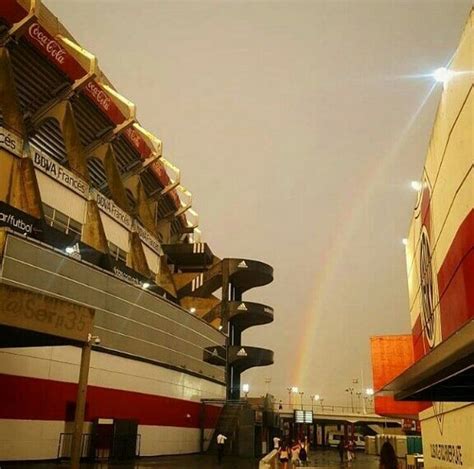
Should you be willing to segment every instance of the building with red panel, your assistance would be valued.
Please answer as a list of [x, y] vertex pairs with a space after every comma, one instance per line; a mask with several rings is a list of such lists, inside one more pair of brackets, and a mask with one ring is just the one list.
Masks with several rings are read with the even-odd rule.
[[474, 202], [474, 119], [474, 40], [473, 31], [474, 14], [472, 10], [458, 47], [444, 76], [443, 90], [435, 121], [406, 244], [406, 253], [412, 335], [408, 338], [386, 337], [373, 339], [372, 346], [374, 376], [377, 380], [379, 411], [389, 414], [403, 415], [418, 408], [424, 445], [424, 463], [426, 468], [455, 467], [474, 467]]

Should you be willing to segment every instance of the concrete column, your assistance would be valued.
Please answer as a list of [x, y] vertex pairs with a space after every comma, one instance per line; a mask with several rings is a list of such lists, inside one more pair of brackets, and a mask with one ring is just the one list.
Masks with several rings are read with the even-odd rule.
[[12, 171], [10, 176], [11, 180], [9, 193], [6, 202], [16, 208], [37, 218], [41, 218], [43, 214], [41, 199], [38, 185], [35, 173], [33, 162], [30, 158], [15, 158], [13, 162]]
[[88, 157], [95, 157], [101, 160], [103, 164], [108, 186], [111, 194], [112, 200], [123, 210], [128, 213], [130, 213], [131, 209], [128, 202], [125, 189], [116, 160], [113, 144], [107, 143], [96, 149], [92, 155]]
[[82, 349], [80, 369], [79, 379], [77, 391], [75, 415], [73, 435], [71, 451], [71, 469], [79, 469], [80, 465], [82, 435], [85, 413], [88, 377], [89, 373], [91, 350], [91, 342], [89, 341], [83, 345]]
[[25, 131], [23, 119], [12, 68], [8, 49], [5, 47], [0, 47], [0, 107], [2, 110], [3, 119], [5, 127], [25, 138]]
[[107, 253], [109, 252], [107, 239], [100, 216], [100, 212], [96, 200], [89, 200], [87, 203], [87, 208], [86, 221], [83, 227], [82, 238], [83, 242], [103, 253]]
[[127, 257], [127, 264], [130, 268], [146, 277], [150, 277], [151, 273], [148, 266], [141, 241], [137, 232], [130, 232], [130, 250]]

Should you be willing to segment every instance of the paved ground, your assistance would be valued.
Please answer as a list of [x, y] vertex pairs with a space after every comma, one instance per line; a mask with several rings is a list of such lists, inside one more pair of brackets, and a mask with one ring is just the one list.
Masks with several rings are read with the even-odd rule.
[[[88, 464], [80, 465], [85, 469], [104, 469], [108, 468], [127, 469], [145, 469], [154, 467], [165, 469], [236, 469], [258, 469], [258, 460], [233, 459], [228, 456], [224, 458], [224, 464], [218, 466], [215, 455], [194, 455], [192, 456], [182, 456], [151, 458], [142, 458], [134, 462], [129, 463], [111, 464], [104, 463]], [[318, 451], [310, 454], [310, 460], [307, 467], [321, 469], [349, 468], [354, 469], [378, 469], [378, 465], [377, 458], [363, 454], [357, 452], [357, 459], [349, 465], [348, 463], [340, 464], [337, 451]], [[9, 468], [24, 469], [59, 469], [68, 468], [67, 464], [50, 463], [22, 464], [14, 463], [16, 464], [2, 464], [1, 469]]]

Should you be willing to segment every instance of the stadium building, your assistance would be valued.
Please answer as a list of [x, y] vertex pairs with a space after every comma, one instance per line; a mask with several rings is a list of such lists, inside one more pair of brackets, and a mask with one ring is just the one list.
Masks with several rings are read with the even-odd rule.
[[[95, 56], [81, 47], [63, 25], [39, 0], [2, 0], [0, 8], [0, 461], [57, 458], [68, 444], [67, 439], [84, 414], [81, 452], [87, 452], [94, 435], [103, 435], [94, 445], [105, 453], [112, 451], [106, 437], [112, 433], [117, 442], [121, 434], [141, 456], [198, 452], [212, 434], [226, 400], [240, 398], [240, 374], [248, 368], [273, 364], [273, 351], [241, 345], [241, 335], [246, 328], [273, 321], [273, 308], [243, 300], [245, 291], [272, 282], [274, 272], [269, 265], [249, 259], [219, 259], [201, 239], [190, 193], [182, 184], [179, 170], [163, 155], [162, 142], [137, 122], [135, 105], [120, 94], [101, 71]], [[86, 399], [79, 405], [78, 393], [88, 381]]]
[[474, 209], [474, 176], [473, 172], [474, 150], [474, 38], [473, 33], [474, 13], [472, 9], [458, 47], [447, 69], [440, 73], [443, 89], [419, 186], [418, 195], [406, 243], [409, 301], [412, 335], [372, 338], [374, 384], [380, 392], [375, 401], [376, 411], [382, 415], [418, 418], [421, 424], [425, 468], [474, 467]]

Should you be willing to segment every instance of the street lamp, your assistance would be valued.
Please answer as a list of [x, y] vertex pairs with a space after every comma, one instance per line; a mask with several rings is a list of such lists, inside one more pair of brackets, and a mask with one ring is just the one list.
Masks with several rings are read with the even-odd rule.
[[243, 384], [242, 386], [242, 390], [245, 394], [245, 395], [246, 400], [249, 392], [250, 387], [249, 389], [249, 384]]
[[310, 396], [312, 403], [312, 410], [314, 413], [314, 403], [315, 401], [319, 401], [320, 399], [320, 398], [319, 394], [314, 394], [316, 395], [312, 395]]
[[345, 391], [346, 392], [350, 394], [351, 408], [352, 413], [354, 413], [354, 403], [353, 398], [354, 388], [352, 387], [348, 387], [350, 388], [346, 388]]

